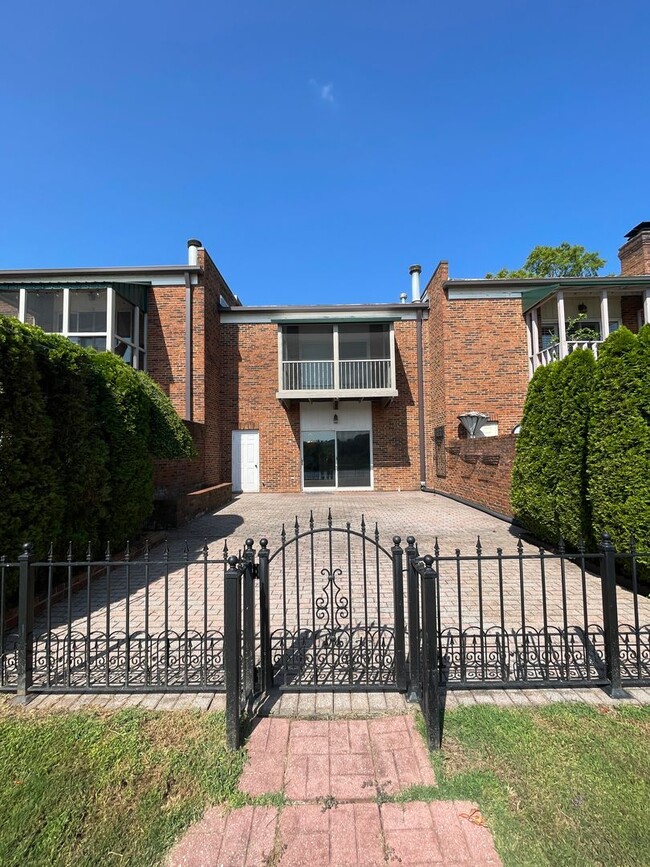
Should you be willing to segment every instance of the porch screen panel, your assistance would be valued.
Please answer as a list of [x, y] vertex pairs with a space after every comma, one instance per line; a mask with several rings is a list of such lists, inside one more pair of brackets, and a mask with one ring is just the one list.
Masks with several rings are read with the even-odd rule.
[[47, 289], [35, 291], [27, 291], [26, 296], [26, 302], [25, 323], [35, 325], [50, 333], [63, 333], [63, 288], [54, 290]]
[[19, 291], [9, 290], [4, 290], [0, 287], [0, 315], [4, 315], [14, 317], [18, 317], [19, 313]]

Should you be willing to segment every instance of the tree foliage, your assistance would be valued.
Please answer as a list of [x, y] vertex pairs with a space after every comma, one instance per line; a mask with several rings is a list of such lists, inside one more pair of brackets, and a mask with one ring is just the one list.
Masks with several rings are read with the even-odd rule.
[[567, 277], [596, 276], [606, 263], [597, 252], [590, 252], [580, 245], [571, 245], [567, 242], [563, 242], [557, 246], [537, 246], [531, 251], [522, 267], [514, 270], [503, 268], [495, 274], [489, 273], [485, 276], [489, 279]]
[[62, 336], [51, 334], [0, 315], [0, 501], [3, 515], [0, 524], [0, 553], [12, 559], [26, 540], [34, 544], [36, 556], [44, 556], [51, 541], [60, 549], [70, 541], [80, 557], [89, 541], [105, 545], [107, 538], [118, 546], [138, 533], [153, 506], [153, 457], [194, 457], [193, 440], [166, 396], [143, 372], [135, 371], [115, 355], [81, 348]]

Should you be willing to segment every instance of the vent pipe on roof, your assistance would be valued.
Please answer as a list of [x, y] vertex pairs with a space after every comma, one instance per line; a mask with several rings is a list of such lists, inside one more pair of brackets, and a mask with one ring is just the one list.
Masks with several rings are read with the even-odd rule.
[[411, 280], [412, 302], [420, 302], [420, 280], [421, 266], [416, 264], [417, 265], [411, 265], [409, 269], [409, 273], [411, 276]]
[[188, 264], [191, 266], [198, 266], [198, 252], [202, 245], [201, 241], [196, 239], [191, 239], [187, 241], [188, 251]]
[[401, 294], [400, 292], [400, 303], [405, 304], [407, 300], [407, 294], [406, 292], [402, 292]]

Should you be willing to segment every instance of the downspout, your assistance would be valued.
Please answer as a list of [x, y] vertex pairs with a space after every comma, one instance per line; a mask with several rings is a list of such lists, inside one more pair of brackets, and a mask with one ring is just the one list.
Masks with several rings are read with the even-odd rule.
[[422, 310], [417, 310], [417, 366], [418, 388], [418, 410], [419, 432], [420, 474], [420, 488], [426, 487], [426, 443], [425, 428], [424, 405], [423, 350], [423, 339]]
[[192, 295], [191, 276], [189, 270], [185, 274], [185, 384], [185, 416], [187, 420], [193, 421], [193, 314]]

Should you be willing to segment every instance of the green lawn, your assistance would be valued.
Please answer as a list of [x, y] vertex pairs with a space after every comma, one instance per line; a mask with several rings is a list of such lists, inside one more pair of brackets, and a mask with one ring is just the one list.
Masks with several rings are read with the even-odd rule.
[[[12, 710], [0, 701], [0, 865], [101, 865], [105, 867], [159, 864], [177, 836], [211, 804], [241, 805], [248, 800], [235, 790], [244, 759], [244, 752], [226, 753], [224, 715], [193, 712], [162, 713], [134, 711], [38, 715]], [[494, 835], [498, 850], [506, 865], [553, 865], [557, 867], [572, 865], [650, 865], [650, 708], [623, 707], [613, 710], [568, 704], [513, 711], [479, 704], [446, 714], [444, 750], [433, 756], [439, 786], [409, 791], [404, 798], [476, 800]]]
[[650, 707], [620, 706], [615, 710], [576, 704], [558, 704], [534, 709], [510, 710], [484, 705], [465, 707], [446, 713], [443, 751], [433, 756], [439, 787], [409, 791], [406, 799], [469, 799], [477, 802], [493, 834], [498, 851], [506, 865], [553, 865], [559, 867], [573, 865], [650, 866]]
[[0, 865], [89, 865], [105, 867], [158, 864], [179, 833], [213, 804], [242, 801], [235, 791], [243, 762], [243, 752], [226, 753], [224, 715], [187, 712], [155, 713], [132, 710], [108, 714], [79, 713], [42, 715], [14, 712], [0, 706]]

